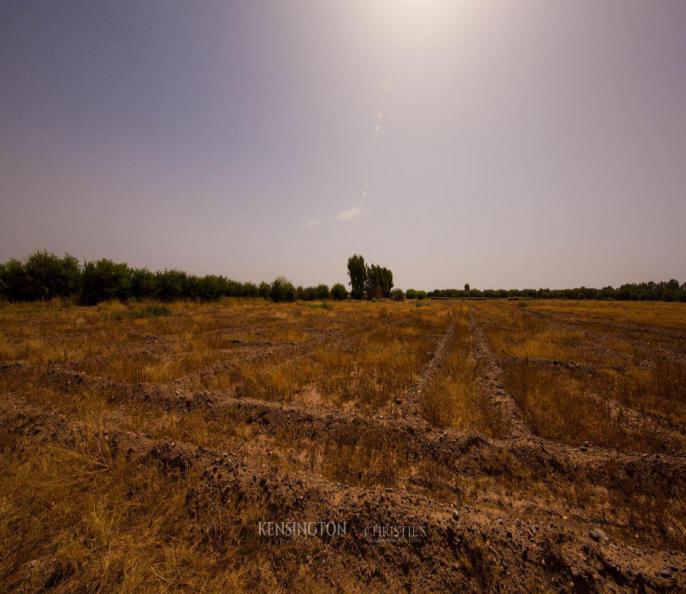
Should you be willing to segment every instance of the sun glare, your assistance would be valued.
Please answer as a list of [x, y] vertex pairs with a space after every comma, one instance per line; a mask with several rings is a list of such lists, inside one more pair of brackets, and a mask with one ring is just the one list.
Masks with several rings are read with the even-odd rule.
[[371, 20], [370, 24], [379, 35], [390, 36], [398, 43], [406, 43], [416, 41], [425, 41], [433, 37], [454, 31], [455, 27], [466, 26], [478, 3], [465, 0], [380, 0], [376, 2], [364, 2], [361, 6]]

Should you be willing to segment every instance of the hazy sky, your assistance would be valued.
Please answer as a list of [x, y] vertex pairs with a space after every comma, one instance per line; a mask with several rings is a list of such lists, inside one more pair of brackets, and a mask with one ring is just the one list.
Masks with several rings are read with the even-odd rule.
[[104, 257], [154, 269], [172, 267], [257, 281], [284, 274], [297, 283], [346, 281], [346, 258], [355, 251], [394, 270], [397, 286], [431, 289], [469, 284], [479, 288], [564, 287], [686, 277], [686, 0], [490, 1], [481, 0], [210, 1], [136, 0], [1, 0], [0, 5], [0, 260], [25, 256], [39, 247], [88, 259]]

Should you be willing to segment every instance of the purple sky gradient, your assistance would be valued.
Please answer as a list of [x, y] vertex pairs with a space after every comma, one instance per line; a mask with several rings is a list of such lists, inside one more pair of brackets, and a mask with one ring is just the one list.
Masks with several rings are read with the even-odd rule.
[[686, 279], [686, 3], [682, 0], [542, 0], [487, 2], [480, 0], [217, 1], [133, 0], [4, 0], [0, 5], [0, 260], [24, 257], [39, 247], [88, 259], [104, 257], [154, 269], [169, 267], [257, 281], [284, 274], [297, 284], [346, 281], [345, 259], [355, 251], [394, 270], [397, 286], [429, 289], [448, 287], [500, 288], [596, 286], [641, 280]]

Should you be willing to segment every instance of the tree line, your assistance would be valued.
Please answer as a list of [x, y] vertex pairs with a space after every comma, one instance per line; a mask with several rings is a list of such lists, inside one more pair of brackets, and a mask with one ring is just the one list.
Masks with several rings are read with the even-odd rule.
[[475, 290], [466, 285], [464, 290], [454, 289], [438, 289], [428, 292], [427, 296], [433, 298], [527, 298], [550, 299], [591, 300], [605, 300], [686, 302], [686, 282], [680, 284], [675, 278], [668, 281], [656, 282], [626, 283], [616, 288], [607, 286], [600, 289], [584, 287], [568, 289], [550, 289], [546, 288], [514, 290]]
[[329, 288], [325, 283], [308, 287], [296, 286], [282, 276], [269, 283], [243, 283], [218, 275], [197, 276], [178, 270], [150, 271], [145, 268], [136, 268], [106, 259], [82, 263], [68, 254], [61, 257], [46, 251], [38, 251], [22, 261], [12, 259], [0, 265], [0, 297], [10, 301], [29, 301], [65, 298], [89, 305], [107, 300], [150, 299], [165, 301], [184, 299], [208, 301], [226, 297], [260, 297], [278, 302], [304, 300], [393, 298], [397, 300], [435, 298], [487, 298], [590, 299], [664, 301], [686, 301], [686, 284], [673, 279], [665, 282], [628, 283], [615, 288], [608, 286], [599, 289], [583, 287], [572, 289], [477, 290], [465, 284], [464, 289], [437, 289], [428, 292], [412, 289], [405, 291], [394, 287], [392, 270], [376, 264], [367, 265], [362, 256], [356, 254], [348, 259], [349, 293], [343, 284], [338, 283]]
[[250, 282], [243, 283], [218, 275], [197, 276], [178, 270], [150, 271], [144, 268], [136, 268], [106, 259], [80, 264], [76, 258], [67, 254], [61, 257], [46, 251], [32, 253], [24, 262], [12, 259], [0, 265], [0, 296], [10, 301], [30, 301], [69, 298], [86, 305], [92, 305], [106, 300], [151, 299], [165, 301], [184, 299], [210, 301], [225, 297], [260, 297], [277, 301], [344, 299], [348, 296], [346, 288], [339, 283], [330, 288], [324, 284], [311, 287], [296, 287], [285, 278], [279, 277], [271, 283], [263, 282], [258, 285]]

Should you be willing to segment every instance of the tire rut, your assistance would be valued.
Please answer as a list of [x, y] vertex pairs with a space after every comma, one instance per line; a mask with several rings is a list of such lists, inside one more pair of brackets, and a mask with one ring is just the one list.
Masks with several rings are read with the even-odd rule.
[[475, 318], [470, 316], [470, 326], [474, 340], [474, 355], [477, 362], [477, 388], [495, 410], [499, 412], [509, 429], [510, 437], [515, 438], [529, 437], [533, 434], [524, 420], [524, 416], [512, 397], [505, 389], [503, 378], [503, 371], [489, 345], [487, 339]]

